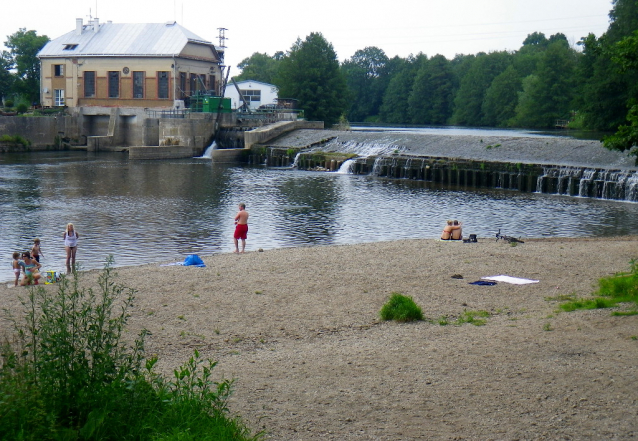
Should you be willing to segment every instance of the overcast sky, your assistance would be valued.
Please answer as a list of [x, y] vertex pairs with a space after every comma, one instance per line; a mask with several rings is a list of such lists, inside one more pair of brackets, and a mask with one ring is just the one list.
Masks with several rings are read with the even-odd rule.
[[152, 23], [175, 21], [206, 40], [219, 44], [219, 28], [226, 28], [226, 64], [231, 66], [231, 75], [238, 75], [237, 63], [257, 52], [273, 55], [277, 51], [288, 51], [298, 37], [303, 39], [312, 32], [321, 32], [333, 46], [341, 62], [349, 58], [358, 50], [372, 45], [382, 49], [389, 58], [397, 55], [403, 57], [421, 52], [429, 56], [441, 54], [450, 59], [457, 54], [471, 54], [501, 50], [518, 50], [527, 35], [537, 30], [548, 36], [562, 31], [573, 45], [589, 32], [599, 36], [608, 28], [611, 0], [395, 0], [391, 1], [335, 0], [312, 1], [296, 0], [246, 0], [240, 1], [194, 0], [66, 0], [59, 2], [48, 0], [3, 0], [0, 10], [0, 41], [22, 28], [35, 31], [52, 39], [73, 30], [76, 18], [98, 17], [102, 23], [108, 20], [118, 23]]

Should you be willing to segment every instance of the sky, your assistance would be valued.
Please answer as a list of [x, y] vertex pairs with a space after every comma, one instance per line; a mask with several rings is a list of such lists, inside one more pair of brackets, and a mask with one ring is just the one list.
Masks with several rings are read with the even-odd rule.
[[219, 28], [225, 28], [226, 64], [231, 67], [231, 77], [240, 74], [237, 64], [257, 51], [273, 56], [277, 51], [287, 52], [298, 38], [305, 39], [311, 32], [320, 32], [334, 48], [341, 63], [350, 58], [358, 50], [373, 46], [382, 49], [388, 57], [415, 55], [421, 52], [430, 57], [439, 54], [451, 59], [457, 54], [472, 54], [502, 50], [518, 50], [528, 33], [541, 32], [548, 36], [562, 32], [573, 45], [588, 34], [602, 35], [608, 28], [612, 0], [394, 0], [386, 2], [357, 0], [327, 0], [312, 2], [300, 0], [245, 0], [234, 2], [214, 0], [67, 0], [60, 2], [45, 0], [4, 0], [0, 10], [0, 37], [2, 42], [22, 27], [52, 39], [74, 30], [76, 18], [83, 18], [85, 23], [92, 17], [98, 17], [102, 24], [109, 20], [115, 23], [158, 23], [175, 21], [204, 39], [219, 45]]

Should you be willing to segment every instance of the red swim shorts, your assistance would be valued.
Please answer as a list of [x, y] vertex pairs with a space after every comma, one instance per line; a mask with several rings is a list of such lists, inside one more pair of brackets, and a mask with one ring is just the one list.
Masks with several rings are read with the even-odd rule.
[[236, 239], [241, 239], [246, 240], [247, 236], [248, 229], [248, 225], [246, 224], [237, 224], [236, 227], [234, 235], [235, 240]]

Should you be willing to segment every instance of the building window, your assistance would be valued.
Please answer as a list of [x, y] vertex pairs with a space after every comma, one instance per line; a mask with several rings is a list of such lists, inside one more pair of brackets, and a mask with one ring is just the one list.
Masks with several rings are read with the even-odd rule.
[[65, 106], [64, 89], [55, 89], [54, 92], [54, 106], [59, 107]]
[[84, 97], [89, 98], [95, 96], [95, 71], [85, 71], [84, 74]]
[[213, 75], [209, 75], [209, 87], [208, 85], [209, 90], [215, 92], [215, 78]]
[[63, 49], [64, 50], [73, 50], [77, 48], [78, 44], [66, 44]]
[[144, 72], [138, 71], [133, 71], [133, 98], [140, 98], [138, 99], [144, 98]]
[[108, 71], [108, 98], [119, 98], [119, 71]]
[[197, 90], [197, 75], [195, 74], [191, 74], [190, 77], [190, 86], [189, 84], [190, 90], [190, 95], [193, 96]]
[[59, 77], [64, 76], [64, 65], [54, 65], [54, 76]]
[[180, 98], [183, 99], [185, 98], [186, 94], [186, 73], [182, 72], [180, 72]]
[[261, 90], [241, 90], [240, 92], [246, 101], [255, 102], [260, 102], [261, 100]]
[[159, 71], [158, 74], [158, 99], [169, 99], [169, 72], [165, 71]]

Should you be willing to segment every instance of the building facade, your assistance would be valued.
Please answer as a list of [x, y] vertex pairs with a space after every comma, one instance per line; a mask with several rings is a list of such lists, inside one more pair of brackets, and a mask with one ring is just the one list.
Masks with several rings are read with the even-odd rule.
[[84, 25], [83, 19], [77, 19], [75, 30], [47, 43], [38, 54], [41, 65], [41, 102], [44, 107], [86, 107], [91, 106], [114, 107], [170, 108], [187, 106], [191, 95], [202, 92], [218, 96], [222, 89], [223, 52], [211, 43], [201, 38], [174, 22], [155, 24], [117, 24], [109, 22], [101, 24], [97, 18]]
[[247, 80], [234, 83], [229, 82], [226, 87], [224, 96], [231, 99], [231, 105], [233, 109], [238, 109], [243, 106], [243, 102], [239, 94], [240, 92], [251, 110], [255, 110], [261, 106], [268, 105], [274, 106], [277, 104], [278, 92], [278, 88], [272, 84], [251, 80]]

